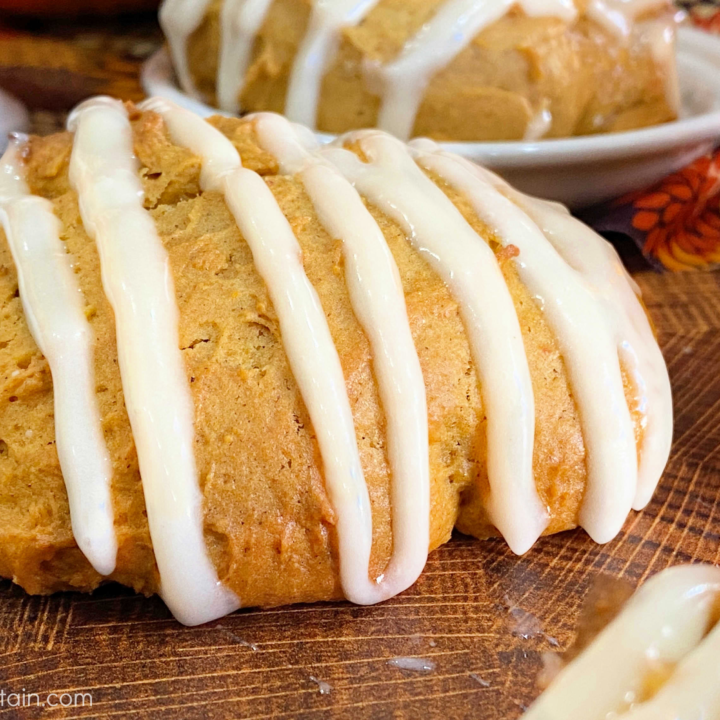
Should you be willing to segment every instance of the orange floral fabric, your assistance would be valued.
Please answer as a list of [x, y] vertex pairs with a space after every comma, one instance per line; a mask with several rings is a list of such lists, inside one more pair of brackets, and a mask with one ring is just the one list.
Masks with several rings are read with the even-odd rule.
[[720, 33], [720, 2], [717, 0], [677, 0], [678, 5], [687, 11], [691, 20], [698, 26], [711, 32]]
[[669, 176], [648, 190], [629, 194], [602, 208], [592, 212], [587, 219], [601, 232], [622, 232], [631, 236], [637, 243], [644, 254], [653, 264], [671, 270], [684, 270], [707, 269], [720, 265], [720, 149], [712, 155], [699, 158], [685, 168]]

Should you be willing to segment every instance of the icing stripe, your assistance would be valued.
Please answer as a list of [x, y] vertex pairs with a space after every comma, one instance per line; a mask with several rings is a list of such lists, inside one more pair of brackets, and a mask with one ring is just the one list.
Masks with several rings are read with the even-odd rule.
[[[655, 576], [638, 591], [614, 621], [601, 632], [581, 655], [561, 672], [549, 688], [523, 716], [523, 720], [602, 720], [611, 717], [626, 720], [695, 720], [699, 718], [716, 718], [720, 712], [720, 689], [717, 654], [720, 649], [720, 625], [702, 640], [712, 622], [720, 593], [720, 569], [707, 565], [690, 565], [671, 568]], [[629, 706], [642, 696], [644, 685], [654, 668], [672, 667], [678, 664], [668, 681], [650, 701]]]
[[111, 493], [112, 465], [105, 443], [95, 392], [93, 358], [93, 333], [85, 315], [82, 297], [64, 245], [60, 239], [60, 224], [49, 201], [31, 194], [23, 178], [19, 154], [20, 138], [13, 138], [0, 164], [0, 219], [17, 271], [20, 297], [28, 327], [37, 345], [49, 364], [53, 381], [56, 448], [68, 496], [73, 534], [83, 554], [101, 575], [109, 575], [115, 570], [117, 550]]
[[639, 289], [627, 272], [613, 247], [589, 227], [571, 216], [564, 207], [527, 196], [517, 191], [492, 173], [468, 163], [474, 172], [480, 173], [517, 203], [543, 231], [548, 239], [569, 265], [578, 271], [601, 300], [616, 332], [616, 339], [623, 366], [630, 375], [639, 400], [637, 408], [643, 416], [643, 433], [639, 451], [639, 462], [637, 488], [633, 504], [634, 509], [640, 510], [650, 501], [668, 460], [672, 442], [673, 428], [672, 392], [667, 368], [646, 313], [639, 299]]
[[665, 16], [637, 23], [636, 28], [636, 34], [641, 42], [648, 48], [658, 69], [658, 74], [664, 81], [666, 101], [671, 110], [679, 116], [682, 111], [682, 104], [681, 91], [676, 63], [676, 38], [674, 26]]
[[187, 46], [189, 38], [199, 27], [206, 14], [210, 4], [210, 0], [165, 0], [160, 8], [159, 20], [168, 42], [173, 63], [180, 85], [190, 96], [196, 99], [201, 99], [193, 81], [188, 62]]
[[[547, 525], [548, 517], [538, 498], [533, 475], [534, 401], [530, 375], [518, 320], [510, 294], [493, 252], [475, 232], [448, 198], [416, 165], [404, 144], [383, 133], [370, 131], [347, 135], [334, 146], [321, 149], [321, 155], [330, 161], [355, 185], [359, 192], [401, 226], [411, 242], [449, 287], [459, 305], [480, 381], [487, 422], [488, 475], [491, 491], [486, 503], [491, 518], [514, 552], [522, 554], [530, 548]], [[344, 141], [357, 141], [369, 160], [362, 163], [357, 156], [338, 145]]]
[[289, 80], [285, 105], [285, 115], [295, 121], [315, 128], [320, 89], [323, 75], [336, 53], [342, 28], [357, 25], [377, 4], [378, 0], [317, 0], [313, 4], [307, 30], [293, 62]]
[[576, 16], [577, 12], [572, 1], [564, 0], [447, 0], [417, 34], [407, 42], [396, 59], [377, 69], [383, 89], [381, 106], [377, 126], [403, 139], [411, 137], [418, 111], [428, 85], [433, 76], [452, 61], [483, 30], [504, 16], [512, 6], [519, 4], [529, 15], [556, 15], [567, 21], [572, 21]]
[[399, 272], [381, 230], [350, 183], [334, 168], [304, 148], [290, 123], [279, 115], [261, 114], [255, 118], [255, 127], [261, 146], [278, 159], [282, 174], [297, 174], [310, 198], [321, 224], [332, 237], [342, 239], [347, 283], [353, 310], [370, 342], [373, 354], [373, 364], [387, 421], [388, 451], [392, 473], [393, 555], [382, 577], [367, 594], [377, 602], [394, 596], [414, 583], [426, 563], [429, 540], [430, 489], [429, 480], [428, 416], [422, 372], [411, 334]]
[[671, 4], [666, 0], [590, 0], [586, 10], [588, 17], [600, 25], [611, 34], [627, 39], [631, 34], [636, 20], [645, 14], [665, 8], [671, 10]]
[[319, 298], [304, 272], [299, 244], [270, 190], [259, 175], [242, 167], [238, 153], [224, 135], [194, 114], [163, 101], [151, 100], [142, 107], [162, 115], [174, 141], [188, 148], [205, 160], [220, 152], [231, 160], [235, 168], [213, 176], [211, 183], [207, 175], [202, 183], [204, 189], [222, 189], [226, 202], [251, 250], [257, 271], [264, 280], [279, 320], [285, 352], [311, 419], [321, 453], [327, 491], [337, 516], [341, 582], [346, 599], [358, 604], [369, 604], [377, 601], [379, 595], [367, 577], [372, 541], [372, 521], [369, 497], [361, 466], [350, 405], [340, 362]]
[[464, 164], [450, 154], [415, 151], [422, 166], [435, 173], [468, 198], [478, 216], [493, 229], [499, 241], [505, 245], [512, 243], [520, 252], [515, 264], [523, 283], [538, 300], [559, 344], [570, 379], [573, 396], [578, 407], [585, 445], [588, 478], [580, 514], [580, 523], [596, 542], [603, 543], [615, 537], [620, 530], [633, 504], [637, 486], [637, 451], [632, 420], [625, 396], [618, 355], [618, 345], [614, 313], [608, 313], [592, 288], [577, 271], [570, 267], [525, 212], [500, 193], [470, 164]]
[[188, 626], [203, 623], [232, 612], [240, 605], [234, 594], [222, 586], [205, 549], [202, 502], [194, 456], [193, 403], [179, 346], [177, 307], [169, 260], [150, 215], [143, 207], [144, 196], [133, 151], [131, 126], [122, 103], [108, 98], [98, 98], [78, 106], [67, 123], [75, 135], [70, 167], [70, 182], [76, 191], [85, 230], [96, 242], [100, 256], [103, 286], [115, 315], [119, 363], [124, 393], [138, 456], [153, 547], [161, 579], [161, 595], [177, 619]]
[[249, 63], [255, 39], [264, 21], [273, 0], [224, 0], [221, 10], [220, 23], [220, 51], [217, 74], [216, 87], [218, 107], [228, 112], [236, 113], [240, 111], [239, 98]]

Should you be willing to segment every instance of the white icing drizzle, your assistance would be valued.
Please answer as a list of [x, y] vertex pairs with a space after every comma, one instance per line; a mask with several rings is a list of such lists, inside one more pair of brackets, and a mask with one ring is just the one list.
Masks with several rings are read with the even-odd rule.
[[137, 450], [154, 552], [161, 578], [161, 595], [179, 622], [189, 625], [204, 623], [233, 611], [240, 605], [235, 595], [221, 584], [204, 545], [202, 500], [193, 450], [194, 435], [192, 399], [179, 346], [177, 305], [168, 257], [149, 213], [143, 207], [144, 195], [133, 150], [131, 126], [123, 104], [109, 98], [97, 98], [82, 104], [72, 114], [67, 124], [75, 133], [70, 169], [70, 182], [76, 191], [84, 227], [97, 244], [101, 262], [103, 286], [115, 316], [119, 362], [125, 399]]
[[612, 34], [626, 39], [630, 37], [635, 21], [642, 16], [665, 8], [670, 10], [670, 3], [666, 0], [590, 0], [586, 11], [588, 16]]
[[[590, 228], [572, 216], [564, 206], [524, 195], [493, 173], [456, 156], [450, 156], [477, 176], [486, 180], [517, 204], [541, 230], [563, 259], [582, 276], [604, 306], [604, 311], [614, 332], [620, 358], [625, 370], [629, 375], [638, 398], [636, 408], [642, 416], [642, 439], [639, 450], [638, 479], [633, 508], [640, 511], [650, 501], [668, 459], [672, 443], [673, 425], [672, 393], [667, 368], [646, 313], [640, 301], [640, 289], [627, 272], [613, 246]], [[426, 138], [411, 142], [413, 150], [437, 153], [438, 145]], [[451, 154], [440, 152], [444, 157]]]
[[316, 118], [321, 82], [324, 73], [336, 52], [342, 28], [358, 24], [377, 4], [378, 0], [315, 0], [312, 8], [307, 31], [299, 48], [291, 69], [285, 105], [285, 115], [294, 121], [312, 127], [316, 127]]
[[580, 515], [580, 523], [597, 543], [609, 542], [619, 532], [635, 499], [637, 484], [637, 450], [632, 419], [625, 396], [618, 355], [619, 338], [614, 308], [608, 307], [590, 284], [566, 262], [540, 229], [523, 210], [499, 192], [472, 163], [464, 163], [456, 156], [438, 151], [429, 153], [417, 148], [418, 161], [424, 167], [438, 175], [468, 198], [478, 216], [494, 231], [498, 240], [505, 245], [512, 243], [521, 251], [515, 263], [524, 285], [541, 302], [544, 313], [558, 341], [569, 376], [574, 399], [578, 407], [586, 450], [587, 482]]
[[551, 111], [548, 108], [547, 101], [535, 114], [528, 123], [524, 134], [523, 141], [533, 142], [542, 139], [548, 133], [552, 126], [553, 118]]
[[[201, 180], [202, 189], [223, 191], [226, 202], [251, 250], [257, 271], [265, 282], [279, 321], [286, 354], [311, 419], [321, 453], [327, 491], [337, 516], [341, 584], [347, 599], [358, 604], [371, 604], [387, 597], [384, 584], [369, 580], [368, 571], [372, 540], [372, 520], [369, 496], [362, 471], [350, 404], [340, 362], [320, 301], [303, 268], [300, 246], [269, 188], [258, 174], [242, 167], [240, 157], [231, 142], [219, 131], [194, 114], [161, 100], [151, 100], [143, 104], [144, 108], [161, 114], [174, 141], [202, 157], [204, 174]], [[214, 158], [227, 158], [224, 170], [210, 169]], [[390, 578], [393, 584], [408, 576], [404, 574]], [[403, 519], [405, 507], [395, 510]], [[411, 550], [404, 541], [403, 554]]]
[[670, 109], [676, 114], [681, 113], [681, 93], [677, 68], [675, 62], [675, 21], [671, 16], [644, 21], [636, 24], [636, 33], [640, 42], [645, 44], [649, 49], [665, 83], [665, 98]]
[[472, 166], [516, 202], [543, 231], [548, 239], [568, 264], [580, 273], [602, 302], [609, 321], [614, 330], [621, 361], [632, 382], [634, 391], [638, 397], [637, 409], [642, 415], [643, 433], [640, 446], [637, 488], [633, 504], [634, 509], [640, 510], [650, 501], [667, 462], [672, 444], [673, 424], [672, 392], [667, 368], [646, 313], [640, 302], [640, 290], [627, 272], [613, 247], [593, 230], [572, 216], [563, 206], [529, 197], [517, 191], [496, 176], [483, 169]]
[[175, 70], [181, 87], [192, 97], [196, 99], [201, 99], [193, 81], [188, 62], [187, 47], [189, 38], [200, 26], [210, 4], [210, 0], [164, 0], [159, 13], [159, 20], [168, 42]]
[[110, 575], [116, 567], [117, 545], [111, 494], [112, 464], [102, 431], [102, 423], [95, 394], [93, 358], [93, 333], [84, 312], [83, 299], [72, 268], [71, 260], [60, 238], [60, 224], [49, 201], [31, 194], [23, 178], [23, 169], [19, 154], [22, 138], [14, 137], [0, 163], [0, 219], [17, 271], [20, 296], [27, 324], [35, 342], [49, 364], [53, 381], [56, 448], [68, 496], [73, 534], [81, 551], [100, 575]]
[[577, 12], [572, 0], [447, 0], [417, 34], [407, 42], [396, 59], [378, 69], [383, 89], [381, 106], [377, 126], [403, 139], [411, 136], [416, 116], [427, 87], [433, 76], [451, 61], [483, 30], [504, 16], [516, 3], [529, 15], [557, 16], [569, 22], [575, 19]]
[[371, 344], [374, 368], [387, 421], [389, 457], [392, 474], [393, 554], [383, 575], [374, 588], [377, 601], [396, 595], [414, 583], [426, 563], [429, 540], [430, 489], [427, 409], [423, 377], [410, 329], [399, 272], [381, 230], [353, 187], [337, 170], [304, 147], [290, 123], [278, 115], [264, 113], [256, 116], [255, 127], [261, 146], [278, 159], [282, 174], [298, 174], [312, 202], [321, 224], [331, 236], [342, 240], [346, 267], [346, 279], [353, 309]]
[[[490, 494], [486, 504], [490, 517], [515, 553], [522, 554], [532, 546], [547, 525], [548, 517], [537, 496], [532, 469], [535, 414], [531, 380], [517, 315], [508, 289], [494, 254], [445, 195], [416, 165], [404, 144], [388, 135], [375, 131], [365, 131], [340, 138], [335, 146], [320, 149], [321, 155], [333, 163], [363, 195], [402, 227], [411, 242], [449, 287], [458, 303], [470, 344], [473, 360], [480, 379], [487, 424], [487, 457]], [[348, 141], [357, 141], [370, 162], [364, 164], [357, 156], [337, 145]]]
[[220, 52], [216, 82], [218, 107], [228, 112], [236, 113], [240, 112], [239, 95], [243, 85], [255, 39], [264, 21], [273, 0], [224, 0], [220, 18]]
[[[405, 45], [396, 58], [384, 65], [366, 61], [366, 69], [370, 85], [379, 87], [381, 106], [377, 126], [405, 139], [411, 136], [417, 113], [428, 85], [434, 75], [449, 64], [478, 34], [518, 6], [529, 16], [551, 16], [570, 23], [576, 19], [578, 12], [574, 0], [445, 0], [436, 13]], [[360, 23], [380, 0], [313, 0], [307, 31], [293, 60], [286, 97], [285, 114], [291, 120], [315, 127], [322, 78], [336, 52], [342, 29]], [[220, 15], [220, 52], [216, 82], [219, 108], [231, 112], [239, 112], [238, 97], [244, 82], [254, 43], [273, 0], [224, 0]], [[188, 67], [187, 40], [200, 25], [209, 5], [209, 0], [165, 0], [160, 13], [160, 20], [168, 40], [180, 84], [191, 96], [198, 97]], [[587, 10], [589, 16], [607, 30], [623, 39], [628, 37], [637, 18], [667, 6], [669, 0], [591, 0]], [[529, 139], [537, 139], [548, 118], [541, 110], [536, 123], [528, 127]]]
[[[668, 569], [648, 581], [635, 595], [612, 623], [603, 630], [580, 656], [560, 673], [550, 687], [523, 716], [523, 720], [601, 720], [612, 717], [621, 720], [694, 720], [720, 718], [720, 676], [718, 672], [718, 654], [720, 650], [720, 624], [708, 632], [720, 594], [720, 569], [709, 565], [687, 565]], [[668, 680], [650, 700], [642, 702], [643, 685], [654, 670], [663, 667], [675, 667]]]

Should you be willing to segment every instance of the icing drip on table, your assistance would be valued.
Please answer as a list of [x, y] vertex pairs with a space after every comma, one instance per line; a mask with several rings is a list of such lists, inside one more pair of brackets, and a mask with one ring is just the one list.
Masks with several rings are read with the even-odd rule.
[[[558, 206], [521, 195], [488, 171], [440, 150], [432, 141], [416, 141], [409, 147], [379, 130], [350, 133], [329, 146], [320, 146], [310, 131], [269, 113], [251, 118], [261, 147], [277, 159], [281, 173], [300, 180], [326, 233], [342, 242], [347, 286], [352, 308], [370, 343], [381, 402], [387, 422], [392, 508], [393, 554], [381, 578], [368, 577], [373, 534], [369, 497], [361, 466], [351, 408], [341, 366], [321, 303], [303, 268], [300, 245], [263, 177], [244, 167], [236, 148], [221, 132], [194, 114], [156, 98], [143, 106], [162, 115], [173, 141], [201, 157], [201, 190], [221, 192], [249, 248], [278, 315], [284, 347], [318, 441], [328, 496], [337, 516], [341, 584], [346, 597], [359, 604], [375, 603], [401, 592], [415, 581], [428, 557], [430, 508], [428, 422], [424, 383], [407, 316], [400, 276], [385, 238], [365, 201], [389, 216], [449, 288], [459, 307], [479, 381], [487, 423], [488, 515], [516, 553], [526, 552], [544, 530], [549, 519], [537, 493], [533, 473], [535, 418], [533, 390], [518, 316], [494, 252], [424, 169], [463, 195], [500, 244], [520, 250], [514, 262], [523, 283], [539, 302], [561, 349], [580, 416], [587, 456], [588, 482], [580, 516], [583, 525], [597, 541], [606, 542], [617, 532], [631, 505], [638, 509], [648, 502], [668, 455], [673, 427], [668, 373], [633, 284], [610, 245]], [[239, 600], [220, 583], [204, 544], [202, 503], [193, 451], [194, 409], [178, 340], [178, 312], [167, 254], [144, 204], [128, 115], [120, 102], [102, 97], [79, 106], [68, 122], [75, 134], [69, 172], [85, 227], [99, 249], [103, 286], [115, 314], [120, 371], [139, 462], [163, 598], [178, 619], [190, 625], [208, 621], [238, 608]], [[73, 529], [83, 550], [111, 547], [112, 515], [82, 527], [82, 508], [96, 507], [98, 487], [108, 493], [109, 467], [93, 391], [90, 335], [51, 203], [28, 193], [14, 146], [0, 174], [0, 214], [18, 269], [21, 296], [30, 329], [53, 371], [58, 449], [73, 512]], [[631, 380], [643, 426], [639, 462], [620, 370], [621, 365]], [[67, 437], [98, 463], [94, 475], [68, 459], [62, 440]], [[344, 147], [358, 147], [364, 160]]]
[[396, 657], [387, 661], [387, 664], [398, 669], [412, 672], [425, 673], [429, 673], [435, 670], [436, 666], [434, 661], [427, 659], [412, 657]]
[[204, 539], [202, 501], [194, 455], [194, 407], [179, 345], [177, 305], [168, 257], [149, 213], [143, 207], [144, 195], [133, 150], [131, 125], [122, 102], [98, 97], [79, 106], [69, 118], [68, 126], [75, 134], [70, 166], [70, 183], [76, 191], [85, 231], [96, 241], [100, 258], [103, 286], [115, 316], [119, 363], [126, 405], [137, 450], [153, 548], [161, 580], [161, 595], [177, 619], [189, 626], [204, 623], [235, 610], [240, 605], [234, 594], [222, 586], [207, 553]]
[[[238, 153], [224, 135], [194, 114], [163, 101], [150, 100], [143, 106], [162, 115], [174, 141], [192, 150], [203, 159], [202, 188], [223, 191], [227, 203], [252, 252], [256, 267], [265, 281], [279, 319], [285, 350], [318, 438], [329, 496], [337, 514], [341, 580], [345, 597], [359, 604], [375, 603], [397, 594], [413, 584], [425, 565], [429, 541], [429, 473], [427, 419], [424, 384], [409, 328], [399, 275], [382, 234], [353, 188], [329, 166], [309, 162], [301, 176], [322, 222], [333, 235], [342, 238], [348, 267], [347, 278], [353, 309], [371, 341], [383, 406], [388, 419], [389, 456], [393, 473], [393, 555], [383, 577], [371, 580], [367, 577], [372, 540], [372, 521], [368, 494], [359, 458], [351, 410], [340, 363], [320, 302], [303, 269], [300, 248], [287, 221], [261, 176], [242, 167]], [[270, 137], [285, 171], [302, 166], [309, 157], [287, 122], [277, 116], [261, 116], [258, 123], [267, 142]]]
[[50, 366], [53, 381], [56, 448], [68, 496], [73, 533], [81, 551], [100, 575], [109, 575], [115, 570], [117, 550], [111, 494], [112, 465], [105, 442], [95, 391], [93, 359], [93, 333], [85, 314], [84, 302], [72, 268], [72, 260], [60, 238], [60, 225], [50, 201], [31, 194], [24, 179], [20, 148], [25, 139], [14, 137], [0, 163], [0, 220], [17, 270], [19, 293], [27, 323], [34, 340]]
[[[602, 720], [612, 717], [618, 720], [694, 720], [720, 717], [720, 671], [718, 661], [720, 650], [720, 623], [711, 629], [720, 595], [720, 569], [707, 565], [688, 565], [668, 569], [651, 579], [640, 589], [616, 618], [601, 632], [578, 658], [565, 668], [524, 716], [523, 720]], [[644, 696], [648, 679], [660, 670], [670, 675], [652, 697], [646, 700]]]
[[[367, 62], [366, 67], [372, 86], [380, 88], [381, 106], [377, 126], [404, 139], [411, 136], [417, 113], [428, 85], [434, 76], [451, 62], [477, 35], [516, 7], [532, 17], [556, 17], [567, 23], [574, 22], [578, 14], [574, 0], [445, 0], [431, 19], [406, 43], [397, 56], [386, 64]], [[313, 0], [306, 33], [292, 62], [285, 103], [285, 116], [314, 128], [323, 77], [334, 59], [343, 29], [361, 23], [380, 0]], [[216, 81], [218, 106], [225, 111], [236, 112], [240, 111], [238, 98], [244, 84], [254, 45], [273, 0], [224, 0], [220, 13], [220, 48]], [[209, 0], [165, 0], [160, 15], [181, 86], [195, 98], [197, 94], [188, 66], [187, 51], [188, 39], [200, 25], [209, 7]], [[669, 7], [668, 0], [591, 0], [587, 10], [588, 16], [612, 34], [627, 41], [637, 20], [650, 13]], [[538, 136], [538, 127], [530, 128], [533, 139]], [[541, 110], [538, 117], [545, 120]]]

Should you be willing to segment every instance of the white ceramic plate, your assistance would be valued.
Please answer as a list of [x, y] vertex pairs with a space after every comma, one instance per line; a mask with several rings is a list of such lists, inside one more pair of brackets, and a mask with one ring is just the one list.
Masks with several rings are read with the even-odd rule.
[[[440, 143], [443, 147], [495, 170], [518, 188], [535, 195], [559, 201], [575, 208], [591, 205], [649, 185], [720, 145], [720, 39], [688, 27], [679, 29], [677, 58], [682, 98], [682, 117], [676, 121], [641, 130], [572, 138], [534, 141]], [[142, 76], [143, 86], [148, 95], [162, 96], [206, 116], [218, 111], [184, 94], [177, 86], [167, 52], [162, 50], [146, 62]]]
[[8, 137], [8, 133], [13, 132], [21, 132], [27, 130], [29, 123], [29, 117], [25, 106], [19, 100], [0, 89], [0, 153], [4, 151], [7, 145]]

